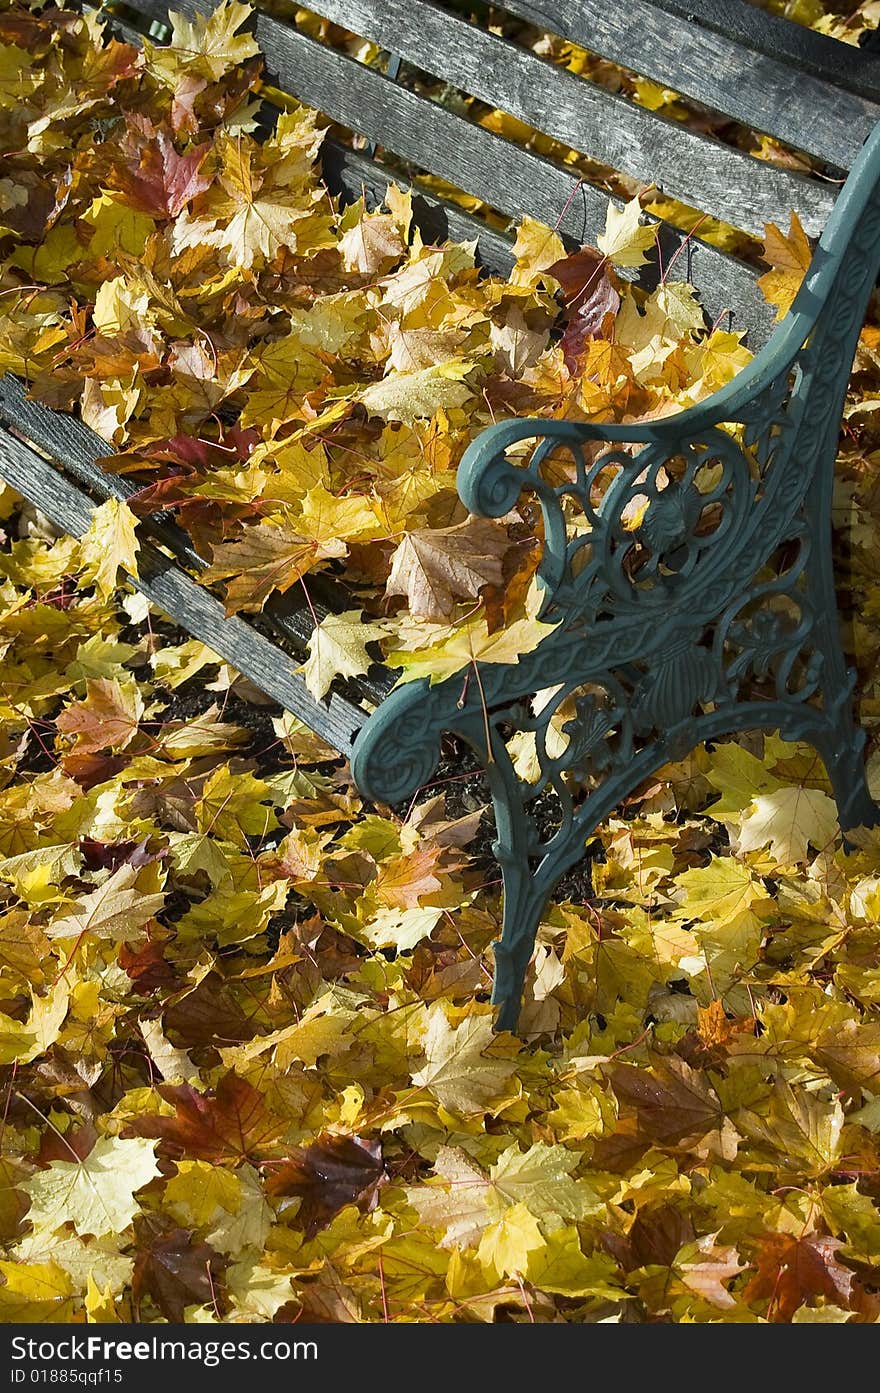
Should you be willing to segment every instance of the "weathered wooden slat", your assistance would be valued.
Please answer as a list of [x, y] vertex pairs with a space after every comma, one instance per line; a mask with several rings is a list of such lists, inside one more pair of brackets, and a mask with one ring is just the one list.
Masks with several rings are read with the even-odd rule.
[[[384, 75], [316, 42], [270, 16], [260, 13], [253, 16], [255, 37], [267, 58], [272, 82], [349, 128], [376, 139], [385, 147], [516, 219], [527, 214], [551, 224], [578, 242], [593, 242], [606, 224], [607, 195], [576, 177], [571, 171], [518, 146], [389, 81]], [[712, 322], [731, 315], [733, 328], [750, 332], [750, 345], [759, 347], [773, 329], [773, 312], [757, 288], [752, 268], [712, 247], [661, 222], [659, 238], [663, 266], [667, 265], [686, 241], [687, 258], [679, 258], [677, 274], [691, 279]], [[641, 285], [655, 285], [658, 268], [652, 264], [631, 274]], [[139, 7], [155, 19], [165, 11], [156, 0], [138, 0]], [[204, 0], [177, 0], [181, 11], [192, 16]]]
[[880, 116], [880, 104], [768, 54], [755, 51], [725, 34], [713, 32], [659, 8], [650, 0], [626, 0], [626, 4], [610, 4], [605, 0], [503, 0], [501, 8], [535, 25], [570, 40], [727, 115], [843, 169], [848, 169]]
[[405, 60], [525, 122], [554, 139], [644, 183], [655, 183], [669, 196], [760, 237], [767, 221], [786, 224], [793, 208], [810, 236], [819, 236], [834, 203], [834, 191], [827, 183], [779, 169], [649, 111], [423, 0], [414, 5], [412, 0], [320, 0], [321, 13], [331, 20], [393, 50]]
[[[55, 412], [28, 396], [26, 387], [21, 380], [7, 373], [0, 380], [0, 424], [12, 429], [50, 456], [63, 464], [64, 470], [101, 500], [112, 497], [125, 501], [139, 487], [126, 478], [106, 472], [95, 461], [112, 453], [112, 447], [78, 418], [70, 414]], [[146, 520], [146, 526], [161, 544], [172, 550], [177, 559], [199, 570], [207, 563], [198, 554], [185, 532], [168, 519], [157, 517]]]
[[651, 0], [655, 5], [693, 25], [715, 32], [738, 45], [744, 45], [758, 53], [783, 61], [828, 82], [876, 101], [880, 100], [880, 54], [845, 43], [772, 13], [747, 0]]
[[[219, 600], [149, 542], [142, 542], [138, 560], [140, 575], [131, 582], [176, 623], [210, 647], [269, 696], [304, 721], [343, 754], [349, 754], [353, 740], [366, 715], [335, 693], [321, 710], [320, 728], [316, 720], [316, 704], [290, 659], [249, 624], [235, 616], [227, 617]], [[5, 430], [0, 430], [0, 474], [13, 488], [36, 503], [55, 525], [78, 537], [88, 529], [94, 508], [90, 499], [40, 455]]]

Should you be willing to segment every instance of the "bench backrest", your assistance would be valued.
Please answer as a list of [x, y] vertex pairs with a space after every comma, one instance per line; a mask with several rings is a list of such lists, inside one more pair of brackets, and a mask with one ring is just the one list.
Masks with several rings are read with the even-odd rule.
[[[810, 236], [820, 234], [843, 177], [880, 115], [880, 56], [776, 18], [742, 0], [628, 0], [625, 5], [608, 5], [606, 0], [506, 0], [492, 9], [566, 39], [821, 161], [826, 167], [819, 178], [779, 166], [647, 109], [491, 31], [488, 5], [475, 2], [473, 23], [435, 0], [314, 0], [310, 10], [383, 48], [414, 70], [494, 107], [595, 161], [647, 186], [654, 182], [671, 198], [760, 238], [768, 220], [786, 226], [794, 208]], [[604, 225], [608, 195], [571, 169], [484, 128], [451, 108], [306, 35], [292, 23], [260, 11], [252, 24], [266, 61], [269, 81], [419, 170], [440, 177], [514, 220], [526, 214], [549, 223], [577, 242], [594, 241]], [[676, 272], [694, 281], [711, 321], [730, 315], [733, 327], [750, 331], [752, 347], [767, 339], [774, 315], [756, 287], [754, 269], [701, 240], [662, 223], [659, 260], [666, 266], [685, 240], [688, 259]], [[388, 181], [401, 173], [330, 143], [324, 173], [337, 192], [381, 198]], [[509, 244], [477, 219], [444, 207], [427, 198], [422, 205], [428, 232], [480, 236], [481, 259], [492, 270], [509, 266]], [[165, 21], [169, 7], [191, 16], [211, 0], [128, 0], [128, 8], [154, 21]]]

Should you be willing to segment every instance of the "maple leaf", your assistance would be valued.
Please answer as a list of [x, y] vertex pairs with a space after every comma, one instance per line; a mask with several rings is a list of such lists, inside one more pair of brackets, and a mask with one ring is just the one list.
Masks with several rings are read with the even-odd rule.
[[143, 123], [130, 123], [112, 174], [113, 186], [123, 194], [128, 205], [155, 218], [174, 218], [199, 194], [211, 186], [211, 178], [199, 172], [210, 147], [207, 143], [197, 147], [182, 155], [178, 153], [168, 132], [162, 128], [155, 130], [147, 118]]
[[58, 1038], [69, 1008], [69, 987], [65, 981], [59, 980], [44, 997], [33, 996], [31, 1008], [25, 1021], [18, 1021], [0, 1011], [0, 1064], [26, 1064], [48, 1050]]
[[186, 1308], [195, 1304], [213, 1304], [215, 1289], [222, 1275], [222, 1262], [215, 1250], [206, 1243], [196, 1239], [190, 1231], [179, 1227], [172, 1227], [151, 1216], [151, 1222], [142, 1228], [132, 1281], [132, 1296], [138, 1307], [145, 1296], [151, 1297], [160, 1311], [170, 1322], [183, 1322]]
[[777, 310], [776, 319], [781, 320], [789, 310], [812, 259], [812, 250], [796, 212], [792, 211], [787, 238], [775, 224], [765, 224], [765, 239], [763, 257], [773, 269], [761, 276], [757, 283], [765, 297]]
[[140, 1207], [134, 1195], [160, 1173], [151, 1142], [137, 1138], [102, 1137], [98, 1140], [88, 1155], [82, 1160], [52, 1162], [45, 1171], [35, 1173], [22, 1187], [31, 1199], [29, 1217], [35, 1229], [53, 1231], [70, 1222], [79, 1234], [101, 1235], [120, 1232], [128, 1227]]
[[465, 333], [456, 329], [404, 328], [395, 320], [385, 327], [385, 339], [388, 350], [388, 361], [391, 367], [400, 373], [410, 373], [414, 371], [431, 368], [438, 364], [451, 360], [465, 338]]
[[69, 1321], [72, 1317], [75, 1304], [75, 1288], [68, 1274], [57, 1263], [51, 1261], [44, 1263], [23, 1263], [11, 1261], [0, 1261], [0, 1272], [5, 1280], [0, 1290], [0, 1314], [5, 1322], [34, 1322]]
[[548, 335], [545, 324], [535, 329], [530, 327], [520, 306], [514, 305], [507, 314], [503, 323], [493, 322], [490, 327], [490, 340], [495, 353], [495, 365], [514, 379], [519, 379], [539, 358], [547, 345]]
[[158, 1090], [162, 1098], [176, 1108], [174, 1117], [146, 1115], [129, 1123], [129, 1130], [139, 1136], [159, 1139], [169, 1154], [220, 1163], [240, 1163], [273, 1149], [283, 1130], [283, 1123], [269, 1109], [262, 1094], [245, 1080], [234, 1073], [223, 1074], [215, 1090], [201, 1092], [188, 1083], [177, 1085], [161, 1084]]
[[619, 1282], [619, 1275], [613, 1260], [601, 1252], [595, 1252], [588, 1257], [584, 1255], [578, 1231], [573, 1225], [556, 1229], [546, 1236], [545, 1245], [530, 1255], [525, 1275], [532, 1286], [542, 1291], [570, 1297], [588, 1297], [609, 1301], [623, 1301], [628, 1294]]
[[358, 936], [375, 948], [392, 948], [398, 953], [410, 952], [420, 942], [431, 935], [443, 916], [443, 909], [429, 907], [425, 908], [414, 907], [402, 909], [383, 907], [371, 914]]
[[293, 1299], [294, 1293], [291, 1283], [293, 1273], [280, 1271], [276, 1267], [256, 1262], [253, 1257], [245, 1257], [229, 1267], [226, 1274], [226, 1286], [228, 1294], [233, 1300], [233, 1312], [253, 1320], [271, 1321], [279, 1310]]
[[208, 582], [218, 579], [226, 580], [226, 613], [259, 610], [272, 590], [286, 591], [319, 561], [346, 555], [346, 544], [336, 537], [321, 541], [285, 526], [265, 523], [247, 528], [240, 537], [214, 546], [211, 564], [203, 575]]
[[69, 704], [58, 717], [56, 723], [58, 731], [75, 737], [74, 749], [79, 753], [96, 753], [100, 751], [125, 749], [137, 734], [145, 709], [143, 699], [136, 683], [129, 681], [123, 686], [117, 679], [87, 679], [85, 700]]
[[296, 1196], [301, 1201], [297, 1216], [310, 1237], [327, 1225], [335, 1214], [346, 1205], [356, 1203], [361, 1208], [372, 1208], [376, 1202], [377, 1189], [385, 1175], [381, 1144], [361, 1137], [324, 1133], [308, 1146], [297, 1150], [291, 1157], [270, 1168], [267, 1177], [267, 1192], [274, 1197]]
[[375, 660], [367, 650], [367, 644], [377, 640], [387, 632], [385, 625], [363, 623], [360, 609], [336, 613], [330, 613], [314, 628], [308, 642], [309, 657], [302, 669], [308, 689], [317, 700], [324, 698], [336, 676], [352, 677], [364, 674]]
[[757, 914], [766, 904], [766, 893], [763, 886], [756, 880], [749, 868], [729, 857], [715, 856], [707, 867], [693, 867], [678, 877], [676, 882], [683, 897], [683, 917], [706, 919], [718, 925], [726, 925], [746, 914]]
[[476, 1246], [489, 1221], [488, 1196], [491, 1188], [486, 1173], [459, 1147], [441, 1146], [434, 1163], [435, 1180], [424, 1185], [407, 1187], [407, 1200], [418, 1213], [423, 1223], [442, 1232], [441, 1245], [450, 1248]]
[[264, 1198], [260, 1174], [247, 1163], [236, 1171], [223, 1170], [205, 1161], [177, 1161], [177, 1174], [170, 1179], [165, 1189], [165, 1205], [174, 1218], [184, 1225], [204, 1230], [206, 1241], [218, 1252], [233, 1254], [244, 1249], [262, 1250], [275, 1214]]
[[435, 1162], [435, 1182], [407, 1189], [407, 1198], [426, 1223], [443, 1231], [442, 1246], [476, 1246], [489, 1225], [501, 1219], [508, 1208], [522, 1203], [532, 1215], [555, 1226], [564, 1219], [587, 1219], [605, 1208], [590, 1186], [570, 1177], [578, 1163], [578, 1155], [564, 1147], [535, 1143], [523, 1154], [516, 1144], [506, 1149], [486, 1174], [460, 1148], [442, 1147]]
[[470, 519], [465, 523], [449, 528], [407, 533], [394, 552], [386, 588], [387, 595], [406, 595], [410, 613], [435, 621], [448, 619], [454, 610], [456, 600], [476, 598], [483, 585], [500, 585], [503, 575], [503, 557], [509, 546], [506, 528], [488, 520]]
[[88, 529], [80, 541], [80, 555], [85, 565], [87, 575], [103, 598], [111, 595], [116, 587], [120, 569], [136, 579], [138, 575], [137, 563], [138, 543], [135, 530], [137, 521], [125, 503], [111, 497], [95, 509]]
[[486, 1228], [481, 1237], [478, 1249], [478, 1256], [482, 1264], [502, 1275], [518, 1276], [527, 1272], [533, 1254], [541, 1252], [545, 1249], [545, 1240], [538, 1222], [524, 1204], [517, 1203], [506, 1210], [500, 1219]]
[[435, 873], [442, 852], [438, 847], [422, 846], [411, 852], [395, 857], [389, 857], [381, 862], [373, 887], [377, 899], [386, 906], [405, 910], [418, 907], [421, 899], [441, 889], [441, 882]]
[[819, 789], [782, 787], [758, 795], [740, 823], [739, 841], [741, 850], [747, 852], [769, 845], [773, 859], [782, 866], [789, 866], [807, 859], [808, 843], [821, 852], [833, 842], [839, 831], [837, 808], [833, 800]]
[[656, 228], [654, 224], [641, 225], [641, 208], [639, 197], [634, 197], [619, 209], [609, 202], [606, 217], [605, 229], [597, 238], [597, 246], [604, 255], [618, 267], [636, 267], [644, 264], [647, 259], [644, 253], [653, 246], [656, 240]]
[[768, 1318], [776, 1322], [788, 1322], [803, 1304], [817, 1297], [825, 1297], [848, 1309], [853, 1295], [854, 1273], [840, 1263], [836, 1256], [842, 1246], [841, 1240], [815, 1234], [799, 1236], [783, 1233], [775, 1233], [764, 1236], [758, 1247], [756, 1258], [756, 1271], [743, 1292], [747, 1302], [768, 1302]]
[[410, 426], [421, 419], [430, 418], [440, 411], [462, 406], [473, 394], [473, 389], [464, 380], [472, 370], [473, 364], [465, 360], [449, 360], [414, 371], [392, 371], [383, 379], [361, 390], [358, 399], [370, 414], [387, 421], [398, 421]]
[[565, 301], [568, 319], [562, 343], [566, 366], [573, 372], [589, 338], [598, 336], [608, 337], [609, 315], [613, 319], [620, 307], [621, 299], [609, 273], [608, 258], [587, 245], [577, 252], [564, 257], [549, 268], [550, 272], [560, 283]]
[[49, 938], [79, 938], [87, 934], [95, 937], [116, 940], [137, 938], [146, 925], [164, 906], [165, 897], [163, 892], [146, 893], [136, 885], [140, 868], [125, 862], [96, 889], [76, 900], [73, 906], [49, 924], [45, 931]]
[[511, 277], [511, 284], [526, 287], [542, 285], [552, 290], [558, 285], [551, 268], [565, 258], [565, 247], [559, 234], [544, 224], [526, 215], [519, 224], [513, 251], [515, 265]]
[[838, 1023], [820, 1032], [811, 1044], [811, 1053], [819, 1065], [824, 1068], [841, 1087], [855, 1091], [865, 1088], [875, 1091], [878, 1087], [877, 1081], [880, 1076], [880, 1024], [874, 1021], [859, 1022], [852, 1020]]
[[491, 1019], [484, 1016], [468, 1016], [456, 1026], [451, 1026], [439, 1002], [432, 1011], [424, 1043], [426, 1062], [422, 1069], [412, 1075], [413, 1087], [427, 1089], [444, 1109], [464, 1117], [489, 1110], [490, 1104], [502, 1094], [515, 1068], [514, 1059], [494, 1056], [488, 1053], [494, 1041]]
[[712, 1087], [683, 1061], [671, 1056], [665, 1059], [656, 1059], [649, 1071], [618, 1062], [609, 1069], [610, 1082], [619, 1101], [635, 1111], [640, 1138], [665, 1144], [698, 1143], [712, 1133], [720, 1134], [724, 1121], [721, 1103]]
[[396, 220], [390, 213], [363, 213], [339, 238], [339, 247], [346, 270], [372, 275], [388, 269], [389, 265], [405, 253], [405, 244]]
[[234, 0], [221, 0], [207, 19], [199, 14], [192, 23], [182, 14], [169, 10], [172, 31], [168, 48], [145, 44], [146, 64], [156, 76], [175, 86], [181, 69], [190, 70], [215, 83], [234, 67], [257, 55], [260, 51], [252, 35], [236, 33], [253, 12], [253, 6]]
[[706, 1235], [677, 1254], [674, 1265], [679, 1276], [689, 1290], [710, 1304], [722, 1309], [734, 1308], [737, 1302], [723, 1284], [746, 1269], [739, 1261], [736, 1248], [731, 1246], [717, 1246], [715, 1241], [716, 1235]]

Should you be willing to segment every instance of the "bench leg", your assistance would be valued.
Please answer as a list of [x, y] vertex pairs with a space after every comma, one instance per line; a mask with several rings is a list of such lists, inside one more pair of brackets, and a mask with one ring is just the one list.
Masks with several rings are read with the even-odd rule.
[[844, 832], [861, 826], [870, 827], [880, 823], [880, 810], [869, 792], [864, 756], [866, 734], [854, 719], [853, 694], [856, 681], [855, 670], [847, 667], [841, 639], [830, 536], [814, 513], [814, 563], [807, 572], [814, 620], [813, 645], [821, 657], [820, 684], [825, 720], [812, 741], [824, 763], [837, 805], [840, 828]]
[[492, 849], [502, 871], [503, 897], [502, 934], [493, 947], [495, 963], [492, 1003], [499, 1008], [494, 1029], [516, 1033], [527, 972], [543, 912], [559, 881], [584, 855], [586, 844], [618, 795], [612, 794], [593, 815], [570, 819], [555, 849], [536, 851], [538, 832], [522, 800], [522, 790], [496, 732], [493, 759], [485, 766], [494, 808], [497, 836]]
[[[844, 833], [858, 827], [871, 827], [880, 824], [880, 809], [869, 791], [864, 754], [866, 739], [865, 732], [855, 722], [852, 703], [856, 672], [845, 668], [839, 639], [836, 634], [828, 638], [824, 649], [827, 671], [822, 683], [827, 723], [812, 740], [825, 766], [837, 806], [840, 827]], [[844, 846], [850, 845], [844, 837]]]

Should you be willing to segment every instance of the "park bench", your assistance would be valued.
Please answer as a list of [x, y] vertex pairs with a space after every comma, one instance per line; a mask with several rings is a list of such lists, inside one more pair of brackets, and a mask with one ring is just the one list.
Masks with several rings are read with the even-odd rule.
[[[769, 728], [814, 745], [826, 765], [844, 830], [875, 821], [840, 637], [831, 560], [831, 492], [843, 401], [857, 340], [880, 261], [880, 55], [820, 36], [737, 0], [503, 0], [493, 7], [581, 45], [701, 104], [780, 140], [820, 162], [819, 178], [777, 167], [608, 92], [491, 31], [487, 6], [475, 2], [473, 22], [429, 0], [316, 0], [311, 8], [387, 51], [388, 71], [358, 62], [266, 13], [252, 19], [270, 81], [370, 142], [365, 151], [328, 138], [323, 151], [323, 174], [334, 194], [379, 203], [401, 164], [441, 178], [513, 220], [527, 214], [554, 225], [575, 245], [594, 241], [605, 219], [606, 196], [565, 167], [506, 140], [414, 90], [414, 72], [439, 80], [680, 201], [760, 238], [765, 221], [786, 225], [792, 207], [819, 247], [793, 308], [777, 328], [751, 266], [667, 224], [657, 228], [664, 266], [680, 251], [677, 274], [695, 284], [708, 318], [744, 331], [757, 356], [727, 387], [680, 414], [628, 426], [513, 419], [483, 431], [459, 468], [460, 499], [476, 515], [502, 518], [527, 489], [543, 511], [543, 618], [556, 625], [535, 651], [508, 665], [481, 664], [477, 679], [395, 685], [395, 673], [379, 666], [316, 702], [295, 667], [318, 616], [352, 607], [342, 582], [310, 575], [308, 601], [275, 598], [257, 619], [225, 616], [222, 601], [197, 580], [202, 560], [174, 522], [144, 519], [138, 585], [147, 597], [345, 755], [365, 797], [395, 806], [431, 780], [446, 733], [463, 738], [485, 767], [494, 807], [505, 903], [493, 985], [499, 1028], [515, 1029], [526, 970], [545, 901], [603, 819], [651, 773], [701, 742], [746, 729]], [[100, 500], [126, 496], [137, 486], [96, 466], [108, 446], [77, 420], [28, 400], [24, 384], [8, 376], [0, 384], [0, 475], [64, 529], [81, 535]], [[420, 191], [415, 174], [417, 220], [426, 240], [477, 237], [481, 265], [504, 275], [512, 264], [510, 236], [453, 203]], [[166, 34], [161, 0], [134, 0], [114, 16], [125, 37]], [[531, 783], [517, 775], [506, 743], [516, 730], [533, 736], [541, 775]], [[565, 748], [547, 744], [550, 720], [566, 702]], [[570, 535], [562, 506], [568, 494], [587, 521]], [[635, 533], [624, 522], [636, 499], [648, 502]], [[596, 507], [592, 487], [603, 470], [613, 480]], [[179, 0], [171, 7], [191, 16], [209, 0]], [[652, 267], [628, 273], [649, 285]], [[560, 484], [559, 457], [573, 466]]]

